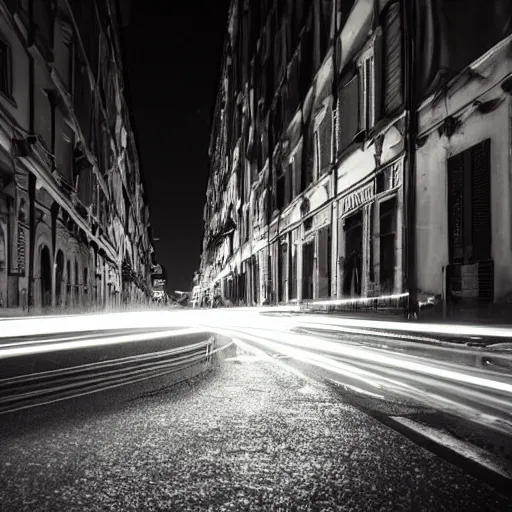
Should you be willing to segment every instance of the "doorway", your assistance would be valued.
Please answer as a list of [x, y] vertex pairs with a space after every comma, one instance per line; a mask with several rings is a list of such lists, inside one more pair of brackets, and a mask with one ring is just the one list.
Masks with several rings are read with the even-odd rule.
[[344, 226], [345, 234], [345, 257], [343, 280], [343, 296], [356, 297], [361, 296], [362, 284], [362, 260], [363, 238], [363, 219], [362, 210], [346, 218]]
[[314, 262], [314, 239], [303, 244], [303, 265], [302, 288], [302, 300], [313, 300], [313, 284]]
[[43, 308], [50, 307], [52, 300], [52, 268], [51, 263], [50, 252], [47, 246], [43, 246], [41, 251], [40, 268], [41, 290], [41, 304]]
[[63, 304], [63, 288], [64, 266], [64, 256], [62, 250], [59, 250], [57, 254], [56, 263], [56, 279], [55, 283], [56, 297], [56, 303], [57, 307], [61, 307]]

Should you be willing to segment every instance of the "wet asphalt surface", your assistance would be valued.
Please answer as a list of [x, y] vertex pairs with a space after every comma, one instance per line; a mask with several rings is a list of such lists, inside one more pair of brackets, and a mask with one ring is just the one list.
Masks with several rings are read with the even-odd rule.
[[290, 372], [267, 360], [240, 354], [229, 348], [210, 372], [173, 386], [173, 378], [163, 378], [20, 413], [0, 416], [0, 511], [140, 511], [262, 510], [303, 511], [356, 510], [458, 511], [512, 510], [512, 501], [368, 416], [345, 400], [343, 394], [318, 380]]

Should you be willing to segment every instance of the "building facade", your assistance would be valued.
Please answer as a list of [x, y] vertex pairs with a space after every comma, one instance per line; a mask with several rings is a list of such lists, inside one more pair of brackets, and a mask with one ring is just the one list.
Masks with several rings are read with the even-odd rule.
[[163, 304], [168, 302], [167, 279], [167, 274], [165, 268], [158, 264], [153, 265], [151, 270], [152, 288], [152, 298], [153, 302]]
[[[442, 269], [450, 261], [439, 252], [440, 244], [447, 245], [447, 231], [436, 229], [438, 187], [449, 178], [441, 173], [433, 177], [431, 152], [446, 153], [439, 139], [424, 137], [440, 120], [445, 104], [440, 100], [448, 85], [482, 55], [505, 43], [510, 32], [510, 7], [504, 0], [474, 1], [474, 20], [481, 19], [484, 7], [493, 13], [484, 17], [489, 36], [476, 45], [466, 28], [464, 52], [458, 49], [455, 38], [448, 39], [454, 18], [464, 7], [458, 2], [379, 0], [310, 0], [303, 2], [234, 0], [230, 7], [226, 40], [210, 147], [211, 168], [204, 211], [205, 233], [196, 293], [211, 298], [218, 294], [234, 303], [252, 305], [300, 302], [320, 299], [397, 296], [406, 292], [438, 292]], [[468, 104], [479, 96], [468, 81], [459, 87]], [[495, 86], [506, 75], [507, 49], [503, 49]], [[503, 176], [510, 174], [510, 162], [503, 169]], [[501, 30], [489, 30], [500, 19]], [[423, 188], [430, 185], [432, 192], [425, 195]]]
[[44, 2], [33, 0], [0, 0], [0, 303], [2, 307], [77, 308], [110, 307], [122, 304], [148, 302], [151, 297], [151, 266], [152, 250], [147, 199], [140, 173], [136, 146], [125, 95], [118, 6], [114, 0], [55, 0]]

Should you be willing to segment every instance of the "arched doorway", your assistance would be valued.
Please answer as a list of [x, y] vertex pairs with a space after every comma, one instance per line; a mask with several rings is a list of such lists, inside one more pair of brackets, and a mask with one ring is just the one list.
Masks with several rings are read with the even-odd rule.
[[47, 246], [43, 246], [41, 251], [40, 268], [41, 292], [41, 303], [42, 307], [50, 307], [52, 302], [52, 268], [51, 261], [50, 252]]
[[63, 285], [64, 271], [64, 255], [62, 251], [63, 250], [59, 250], [57, 254], [56, 261], [56, 276], [55, 283], [56, 299], [56, 303], [57, 307], [63, 307], [63, 291], [64, 283]]

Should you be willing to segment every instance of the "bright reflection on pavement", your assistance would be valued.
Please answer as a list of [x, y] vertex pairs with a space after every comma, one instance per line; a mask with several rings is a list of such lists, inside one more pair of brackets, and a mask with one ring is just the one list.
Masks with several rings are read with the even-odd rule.
[[[325, 315], [298, 315], [299, 306], [289, 306], [284, 308], [239, 308], [204, 310], [189, 310], [62, 316], [1, 320], [0, 358], [131, 342], [140, 342], [202, 332], [214, 332], [249, 345], [260, 354], [282, 355], [321, 369], [350, 389], [381, 399], [388, 393], [396, 393], [452, 410], [465, 417], [512, 433], [512, 383], [510, 373], [486, 362], [498, 360], [508, 369], [512, 363], [512, 354], [489, 352], [455, 345], [448, 347], [428, 346], [417, 341], [436, 341], [437, 336], [476, 338], [499, 338], [508, 342], [512, 337], [512, 328], [429, 324], [354, 319]], [[161, 329], [160, 332], [125, 333], [126, 329]], [[356, 344], [352, 341], [354, 336], [364, 336], [367, 342]], [[388, 339], [389, 346], [375, 343], [374, 338]], [[287, 365], [275, 357], [269, 357], [277, 364]], [[294, 332], [301, 329], [312, 330], [316, 333]]]

